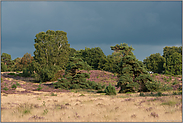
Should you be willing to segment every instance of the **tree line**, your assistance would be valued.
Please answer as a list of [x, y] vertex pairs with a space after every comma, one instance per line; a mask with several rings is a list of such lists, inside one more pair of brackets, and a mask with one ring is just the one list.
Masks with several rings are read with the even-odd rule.
[[[35, 42], [34, 46], [36, 50], [34, 52], [34, 57], [27, 53], [21, 58], [17, 58], [12, 60], [10, 55], [6, 53], [2, 53], [1, 58], [1, 71], [22, 71], [30, 76], [32, 75], [37, 81], [42, 82], [53, 80], [57, 72], [61, 70], [65, 70], [68, 77], [69, 75], [72, 83], [77, 83], [74, 77], [78, 76], [84, 83], [87, 80], [82, 80], [84, 76], [89, 76], [77, 72], [76, 70], [102, 70], [112, 72], [117, 74], [119, 79], [117, 87], [121, 87], [120, 92], [133, 91], [143, 90], [144, 91], [150, 90], [151, 86], [147, 86], [153, 81], [147, 71], [152, 71], [158, 73], [178, 75], [182, 73], [182, 47], [164, 47], [162, 56], [158, 53], [152, 54], [141, 62], [142, 61], [138, 61], [132, 51], [134, 50], [132, 47], [125, 43], [118, 44], [110, 47], [114, 52], [110, 55], [105, 55], [100, 47], [90, 48], [85, 47], [85, 49], [77, 50], [71, 47], [67, 40], [67, 33], [63, 31], [58, 31], [48, 30], [45, 32], [41, 32], [36, 35], [34, 40]], [[67, 80], [61, 79], [62, 82]], [[79, 87], [75, 85], [74, 87]]]

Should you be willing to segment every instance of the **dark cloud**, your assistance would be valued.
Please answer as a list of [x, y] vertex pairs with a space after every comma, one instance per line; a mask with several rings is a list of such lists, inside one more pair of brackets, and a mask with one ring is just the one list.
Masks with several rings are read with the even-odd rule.
[[[42, 31], [46, 32], [48, 30], [62, 30], [67, 32], [68, 40], [71, 45], [72, 46], [77, 49], [84, 49], [84, 46], [90, 47], [93, 46], [101, 46], [105, 54], [107, 55], [111, 53], [110, 46], [115, 44], [126, 43], [133, 46], [138, 46], [137, 49], [141, 46], [147, 46], [143, 49], [148, 49], [148, 47], [159, 48], [158, 51], [162, 51], [163, 46], [170, 45], [181, 45], [181, 2], [123, 2], [125, 1], [117, 2], [6, 2], [2, 1], [2, 52], [6, 52], [12, 55], [13, 59], [19, 56], [23, 56], [27, 51], [33, 54], [34, 50], [34, 39], [36, 34]], [[134, 52], [137, 57], [141, 60], [148, 56], [142, 52], [135, 50]], [[156, 53], [157, 51], [148, 51], [145, 53]], [[13, 51], [17, 49], [20, 49], [20, 51]]]

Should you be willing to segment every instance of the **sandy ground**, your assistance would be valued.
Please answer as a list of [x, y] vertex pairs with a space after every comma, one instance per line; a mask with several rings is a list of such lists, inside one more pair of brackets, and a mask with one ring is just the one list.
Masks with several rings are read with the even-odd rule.
[[[115, 96], [109, 96], [102, 94], [97, 94], [86, 92], [76, 92], [78, 93], [70, 92], [65, 93], [63, 92], [55, 92], [56, 96], [52, 96], [50, 92], [38, 92], [34, 91], [34, 93], [40, 93], [37, 95], [33, 95], [32, 93], [22, 94], [9, 94], [1, 93], [1, 121], [4, 122], [182, 122], [182, 96], [180, 95], [165, 96], [159, 97], [137, 97], [132, 94], [118, 94]], [[20, 87], [20, 91], [22, 91]]]

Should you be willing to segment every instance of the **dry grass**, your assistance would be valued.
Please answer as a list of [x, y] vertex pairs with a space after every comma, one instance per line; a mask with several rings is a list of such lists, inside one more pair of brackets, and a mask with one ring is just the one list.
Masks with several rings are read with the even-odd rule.
[[68, 93], [54, 93], [58, 95], [53, 97], [51, 93], [42, 92], [38, 95], [31, 95], [21, 94], [23, 95], [15, 94], [9, 94], [6, 96], [2, 96], [1, 109], [2, 107], [1, 116], [2, 122], [63, 122], [135, 122], [153, 122], [166, 120], [173, 121], [177, 120], [178, 121], [182, 121], [181, 95], [168, 96], [164, 97], [138, 97], [132, 94], [126, 96], [121, 98], [121, 96], [125, 96], [125, 94], [119, 94], [116, 96], [109, 96], [97, 94], [87, 93], [76, 93], [72, 92]]

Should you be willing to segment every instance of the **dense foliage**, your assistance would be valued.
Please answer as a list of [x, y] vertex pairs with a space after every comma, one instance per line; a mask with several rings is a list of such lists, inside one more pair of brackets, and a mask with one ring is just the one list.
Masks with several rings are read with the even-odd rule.
[[152, 71], [156, 73], [162, 73], [164, 71], [164, 67], [163, 66], [165, 62], [165, 58], [164, 57], [159, 54], [161, 53], [155, 53], [157, 54], [152, 54], [148, 57], [145, 57], [147, 58], [143, 60], [143, 62], [145, 65], [148, 71]]
[[122, 43], [119, 45], [111, 46], [111, 49], [115, 51], [117, 56], [121, 57], [120, 58], [119, 60], [120, 62], [119, 66], [120, 70], [119, 69], [118, 73], [119, 80], [116, 86], [117, 87], [119, 88], [120, 86], [120, 90], [119, 93], [129, 92], [144, 91], [149, 91], [147, 87], [146, 88], [146, 83], [150, 81], [152, 81], [152, 79], [145, 68], [142, 62], [137, 60], [135, 56], [133, 54], [132, 50], [134, 50], [133, 48], [128, 46], [127, 44], [123, 43], [122, 45]]
[[[93, 89], [100, 90], [105, 89], [105, 93], [108, 95], [116, 95], [116, 91], [114, 87], [110, 84], [105, 88], [105, 86], [97, 83], [92, 80], [92, 81], [87, 80], [90, 76], [89, 72], [83, 72], [80, 70], [103, 70], [113, 72], [115, 76], [117, 74], [118, 79], [116, 87], [120, 88], [119, 93], [132, 92], [151, 91], [157, 91], [168, 90], [172, 88], [162, 84], [158, 81], [154, 81], [148, 73], [147, 71], [152, 71], [156, 73], [170, 74], [174, 75], [178, 75], [182, 74], [182, 47], [167, 47], [167, 46], [163, 48], [163, 57], [158, 53], [152, 54], [148, 57], [142, 62], [137, 60], [132, 51], [135, 50], [130, 46], [125, 43], [118, 44], [114, 46], [111, 46], [111, 48], [114, 52], [106, 57], [101, 48], [100, 47], [90, 48], [86, 48], [86, 46], [84, 50], [75, 50], [74, 48], [70, 48], [70, 44], [68, 44], [67, 37], [67, 33], [63, 31], [55, 31], [50, 30], [36, 34], [35, 42], [34, 47], [35, 45], [34, 57], [27, 53], [21, 58], [16, 58], [15, 60], [11, 60], [11, 55], [6, 53], [2, 53], [1, 58], [1, 72], [10, 71], [24, 71], [20, 75], [26, 77], [30, 76], [35, 77], [35, 80], [39, 82], [54, 81], [58, 79], [58, 82], [54, 83], [55, 88], [72, 89]], [[97, 78], [100, 76], [96, 74]], [[102, 80], [103, 82], [106, 80]]]
[[181, 75], [182, 73], [182, 46], [178, 47], [173, 46], [171, 47], [166, 46], [166, 47], [163, 48], [163, 53], [162, 57], [159, 53], [153, 54], [152, 53], [149, 57], [145, 57], [147, 58], [143, 60], [143, 62], [145, 65], [148, 71], [152, 71], [156, 73], [163, 73], [171, 75]]
[[1, 72], [6, 72], [7, 70], [7, 65], [4, 64], [4, 62], [1, 62]]
[[106, 94], [107, 95], [116, 95], [116, 90], [114, 86], [112, 86], [109, 82], [109, 86], [106, 87], [104, 91]]
[[34, 52], [34, 58], [35, 62], [31, 65], [34, 67], [34, 71], [36, 72], [36, 78], [41, 81], [47, 81], [51, 80], [54, 76], [55, 73], [59, 70], [65, 69], [69, 58], [70, 48], [70, 44], [68, 44], [67, 37], [67, 33], [63, 31], [55, 31], [49, 30], [45, 33], [46, 32], [41, 32], [37, 34], [36, 35], [35, 43], [34, 45], [36, 50]]
[[91, 70], [91, 67], [85, 62], [80, 58], [70, 57], [69, 61], [69, 65], [68, 65], [66, 70], [65, 73], [64, 78], [59, 79], [58, 82], [54, 83], [55, 88], [70, 89], [78, 89], [82, 88], [83, 89], [95, 89], [99, 90], [104, 88], [106, 86], [100, 86], [102, 85], [98, 84], [93, 81], [87, 81], [86, 78], [90, 78], [90, 75], [87, 73], [81, 73], [80, 69], [81, 70]]
[[94, 70], [100, 70], [104, 69], [104, 65], [106, 61], [106, 57], [101, 48], [100, 47], [90, 48], [92, 49], [88, 48], [85, 47], [85, 50], [82, 50], [78, 51], [78, 56], [82, 58], [82, 60], [87, 62]]
[[182, 46], [178, 47], [172, 46], [174, 47], [168, 47], [166, 46], [163, 50], [163, 56], [166, 60], [166, 63], [164, 64], [165, 72], [163, 73], [167, 74], [180, 75], [182, 74]]
[[9, 71], [13, 70], [12, 69], [13, 62], [11, 58], [11, 55], [10, 55], [6, 53], [2, 53], [1, 58], [1, 63], [2, 61], [5, 66], [6, 64], [7, 69], [4, 69], [5, 68], [3, 65], [4, 68], [3, 68], [4, 70]]

